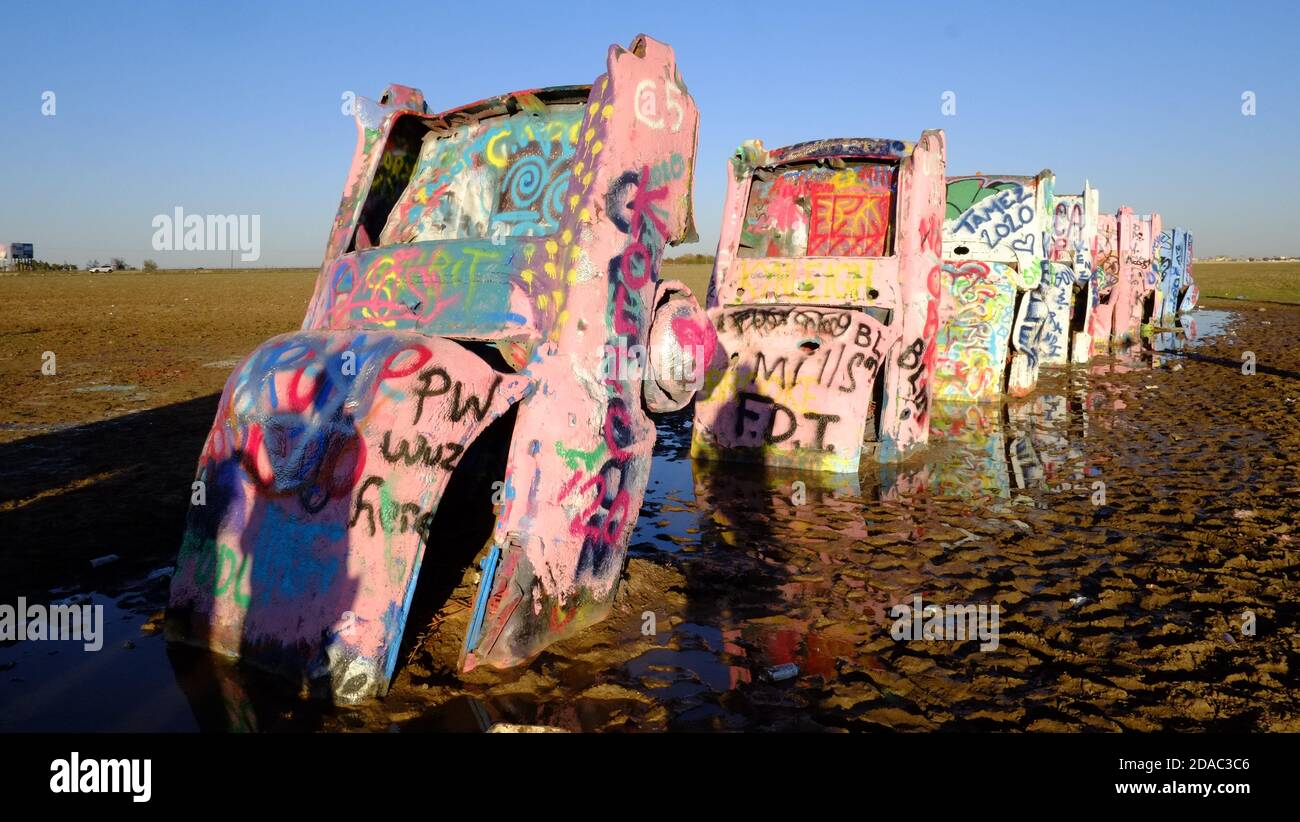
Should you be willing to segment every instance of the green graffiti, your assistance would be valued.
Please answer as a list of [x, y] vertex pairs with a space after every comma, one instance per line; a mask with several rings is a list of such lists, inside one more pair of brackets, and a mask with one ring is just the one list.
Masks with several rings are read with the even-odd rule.
[[218, 550], [214, 539], [204, 538], [196, 531], [187, 531], [180, 549], [178, 559], [178, 567], [188, 561], [193, 561], [193, 579], [197, 587], [206, 587], [212, 584], [215, 577], [218, 558]]
[[1001, 182], [984, 187], [984, 179], [961, 179], [947, 184], [947, 202], [946, 219], [956, 219], [976, 203], [1003, 190], [1019, 188], [1019, 184], [1012, 182]]
[[396, 520], [398, 507], [385, 485], [381, 484], [379, 489], [380, 493], [380, 526], [385, 536], [392, 537]]
[[605, 454], [605, 448], [601, 444], [589, 451], [583, 451], [579, 449], [564, 447], [560, 441], [555, 441], [556, 453], [564, 460], [567, 467], [576, 471], [579, 463], [583, 465], [588, 473], [593, 472], [597, 463]]
[[234, 550], [224, 544], [219, 547], [219, 556], [216, 568], [213, 593], [217, 597], [222, 597], [228, 590], [236, 604], [243, 608], [249, 608], [250, 596], [244, 583], [247, 578], [247, 555], [237, 556]]
[[188, 561], [193, 561], [193, 580], [197, 588], [209, 588], [217, 598], [229, 592], [236, 604], [246, 609], [251, 602], [246, 582], [248, 575], [248, 555], [239, 556], [231, 547], [223, 544], [218, 545], [213, 538], [202, 538], [198, 533], [191, 531], [186, 533], [178, 557], [178, 567]]

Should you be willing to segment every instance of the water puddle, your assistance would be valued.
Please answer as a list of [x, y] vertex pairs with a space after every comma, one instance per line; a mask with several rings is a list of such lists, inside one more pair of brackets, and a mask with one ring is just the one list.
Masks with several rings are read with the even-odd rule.
[[1213, 342], [1219, 338], [1229, 335], [1229, 323], [1242, 316], [1235, 311], [1220, 310], [1199, 308], [1187, 314], [1180, 315], [1179, 321], [1182, 328], [1178, 331], [1164, 331], [1153, 334], [1150, 347], [1156, 352], [1171, 353], [1190, 350]]
[[103, 732], [194, 731], [199, 727], [172, 669], [161, 632], [146, 633], [140, 629], [150, 614], [166, 605], [166, 578], [137, 583], [133, 590], [115, 597], [99, 593], [64, 598], [66, 602], [103, 608], [102, 635], [96, 637], [103, 647], [87, 652], [85, 640], [16, 642], [0, 648], [0, 731], [80, 731]]
[[120, 384], [98, 384], [94, 385], [75, 388], [72, 390], [77, 393], [99, 393], [103, 392], [122, 393], [136, 391], [140, 386], [132, 384], [118, 385]]
[[1228, 333], [1228, 326], [1231, 320], [1238, 318], [1240, 315], [1234, 311], [1197, 308], [1184, 318], [1187, 325], [1186, 335], [1190, 340], [1203, 343]]

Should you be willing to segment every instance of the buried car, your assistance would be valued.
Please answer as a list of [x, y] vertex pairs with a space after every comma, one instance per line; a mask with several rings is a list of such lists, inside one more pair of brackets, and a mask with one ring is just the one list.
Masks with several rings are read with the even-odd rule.
[[[200, 463], [168, 607], [167, 638], [204, 647], [289, 676], [343, 703], [387, 693], [416, 589], [451, 591], [434, 571], [460, 575], [477, 558], [482, 572], [459, 664], [509, 667], [608, 614], [648, 479], [655, 430], [647, 413], [676, 410], [690, 400], [693, 376], [664, 364], [712, 341], [709, 324], [684, 285], [657, 280], [664, 247], [693, 237], [691, 198], [698, 115], [668, 46], [641, 35], [628, 48], [610, 47], [606, 72], [592, 84], [513, 93], [435, 115], [415, 89], [392, 85], [376, 102], [358, 101], [356, 152], [302, 330], [272, 338], [243, 360], [226, 384]], [[647, 347], [660, 368], [630, 379], [631, 359]]]
[[1105, 354], [1109, 351], [1116, 301], [1119, 296], [1120, 268], [1120, 257], [1118, 231], [1118, 222], [1115, 215], [1110, 213], [1099, 213], [1097, 220], [1097, 230], [1094, 251], [1094, 286], [1096, 293], [1087, 326], [1093, 355]]
[[1044, 364], [1086, 363], [1091, 357], [1091, 337], [1088, 331], [1097, 294], [1094, 273], [1094, 252], [1098, 227], [1099, 193], [1085, 180], [1083, 193], [1079, 194], [1055, 194], [1050, 229], [1047, 275], [1052, 279], [1042, 285], [1047, 295], [1047, 326], [1040, 338], [1040, 358]]
[[1157, 288], [1149, 319], [1153, 328], [1165, 330], [1175, 328], [1180, 322], [1179, 315], [1194, 309], [1198, 298], [1198, 290], [1191, 275], [1193, 235], [1185, 229], [1172, 227], [1161, 232], [1157, 238], [1155, 260], [1157, 279]]
[[[1047, 345], [1039, 338], [1056, 332], [1048, 326], [1048, 291], [1044, 271], [1055, 175], [1045, 169], [1035, 176], [976, 175], [948, 177], [943, 243], [942, 305], [935, 374], [935, 399], [941, 401], [978, 402], [996, 401], [1005, 393], [1022, 396], [1032, 390], [1036, 382], [1041, 348]], [[1049, 348], [1064, 347], [1066, 341], [1057, 338]]]
[[865, 449], [881, 462], [897, 461], [927, 440], [938, 299], [940, 223], [942, 219], [945, 139], [942, 131], [925, 131], [917, 142], [860, 138], [813, 141], [767, 151], [758, 140], [744, 143], [731, 160], [723, 223], [706, 305], [718, 342], [695, 404], [691, 456], [708, 460], [754, 462], [779, 467], [845, 473], [855, 473]]
[[1157, 278], [1155, 267], [1156, 239], [1161, 232], [1161, 218], [1159, 214], [1138, 215], [1125, 205], [1116, 212], [1119, 256], [1119, 278], [1115, 289], [1116, 295], [1112, 300], [1111, 343], [1113, 348], [1122, 348], [1138, 342], [1149, 296], [1156, 290]]

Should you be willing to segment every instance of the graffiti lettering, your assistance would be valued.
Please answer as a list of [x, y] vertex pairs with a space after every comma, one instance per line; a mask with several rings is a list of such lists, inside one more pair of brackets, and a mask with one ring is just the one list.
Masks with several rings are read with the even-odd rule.
[[[413, 423], [418, 425], [422, 418], [426, 399], [446, 394], [450, 390], [452, 394], [449, 416], [452, 422], [459, 422], [468, 413], [472, 414], [475, 420], [481, 422], [492, 404], [496, 389], [501, 384], [501, 375], [496, 375], [489, 388], [486, 398], [481, 399], [470, 392], [467, 396], [464, 383], [452, 379], [445, 369], [435, 366], [420, 373], [418, 380], [418, 387], [415, 392], [417, 400]], [[434, 379], [439, 380], [437, 389], [432, 387]]]
[[449, 471], [454, 470], [457, 460], [463, 452], [464, 447], [457, 443], [439, 443], [436, 448], [431, 447], [423, 435], [417, 435], [414, 449], [407, 439], [399, 439], [395, 451], [391, 450], [391, 433], [386, 431], [380, 445], [382, 457], [390, 464], [402, 463], [408, 467], [419, 463], [429, 467], [434, 467]]

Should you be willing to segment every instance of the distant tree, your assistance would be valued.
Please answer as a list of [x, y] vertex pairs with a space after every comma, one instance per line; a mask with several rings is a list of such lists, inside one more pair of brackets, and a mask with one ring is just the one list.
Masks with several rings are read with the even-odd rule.
[[130, 268], [122, 258], [113, 257], [110, 263], [115, 270], [125, 270]]
[[147, 259], [143, 261], [142, 267], [144, 271], [152, 272], [158, 270], [158, 265], [153, 259]]
[[32, 259], [34, 260], [18, 261], [22, 264], [16, 268], [34, 271], [59, 271], [71, 269], [75, 270], [75, 266], [71, 266], [65, 263], [54, 263], [47, 261]]
[[93, 258], [87, 262], [85, 268], [90, 269], [98, 267], [102, 264], [100, 262], [97, 258]]

